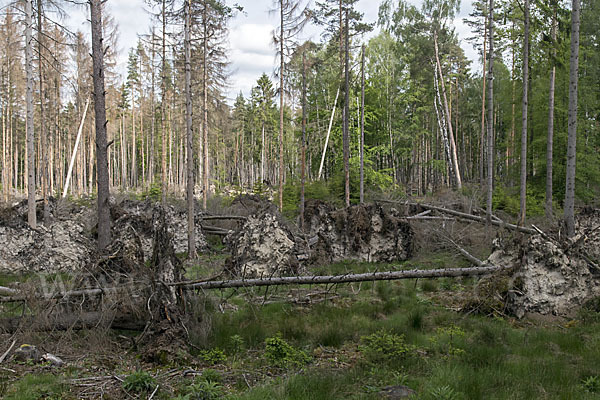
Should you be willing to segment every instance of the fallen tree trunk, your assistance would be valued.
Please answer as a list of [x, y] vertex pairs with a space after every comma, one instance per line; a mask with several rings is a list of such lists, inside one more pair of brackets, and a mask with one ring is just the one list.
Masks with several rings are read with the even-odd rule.
[[[167, 286], [177, 286], [184, 290], [207, 289], [271, 286], [301, 284], [332, 284], [370, 281], [393, 280], [421, 278], [435, 278], [469, 276], [483, 275], [499, 271], [508, 268], [499, 266], [489, 266], [482, 262], [479, 266], [467, 268], [449, 268], [425, 270], [418, 269], [394, 271], [387, 271], [355, 274], [312, 276], [295, 276], [229, 280], [215, 280], [189, 283], [179, 282], [171, 284], [167, 283]], [[123, 290], [128, 290], [128, 287], [113, 287], [109, 288], [98, 288], [60, 292], [41, 297], [47, 299], [88, 295], [95, 295], [113, 293]], [[0, 297], [0, 303], [26, 300], [27, 296], [14, 296], [12, 297]]]
[[413, 269], [413, 270], [391, 271], [354, 274], [337, 275], [325, 276], [297, 276], [232, 280], [210, 281], [197, 283], [186, 285], [181, 285], [182, 289], [190, 290], [197, 289], [215, 289], [249, 287], [302, 284], [329, 284], [346, 283], [368, 281], [393, 280], [421, 278], [437, 278], [448, 277], [471, 276], [487, 274], [506, 269], [505, 267], [493, 266], [479, 266], [481, 267], [461, 268], [451, 268], [424, 270]]
[[237, 220], [246, 221], [247, 217], [243, 216], [231, 215], [209, 215], [205, 216], [201, 216], [203, 221], [214, 220]]
[[[487, 222], [485, 218], [466, 213], [431, 205], [422, 203], [412, 202], [406, 203], [407, 204], [421, 207], [427, 209], [456, 216], [457, 217], [478, 222], [485, 223]], [[513, 224], [507, 223], [501, 220], [497, 219], [491, 219], [492, 226], [493, 225], [506, 228], [529, 234], [535, 234], [537, 233], [534, 229], [523, 227]], [[393, 202], [396, 203], [402, 203], [400, 202]]]

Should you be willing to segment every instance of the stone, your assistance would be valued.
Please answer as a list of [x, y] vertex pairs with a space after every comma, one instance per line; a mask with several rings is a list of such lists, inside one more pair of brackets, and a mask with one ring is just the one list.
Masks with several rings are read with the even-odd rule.
[[22, 362], [26, 362], [31, 359], [33, 362], [38, 362], [41, 358], [41, 354], [37, 347], [33, 345], [27, 344], [22, 344], [19, 348], [14, 351], [13, 356], [14, 361]]

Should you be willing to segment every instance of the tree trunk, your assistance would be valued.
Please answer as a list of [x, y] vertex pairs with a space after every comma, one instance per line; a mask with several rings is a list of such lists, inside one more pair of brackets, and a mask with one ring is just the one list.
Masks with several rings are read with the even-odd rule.
[[95, 107], [96, 144], [97, 164], [97, 185], [98, 197], [97, 201], [98, 217], [98, 248], [101, 252], [109, 245], [111, 240], [110, 221], [109, 198], [109, 181], [107, 151], [107, 140], [104, 77], [104, 66], [103, 57], [104, 53], [102, 33], [102, 5], [101, 0], [90, 0], [92, 40], [93, 74], [93, 80]]
[[580, 8], [580, 0], [572, 0], [572, 7], [571, 47], [570, 62], [569, 102], [568, 117], [568, 135], [567, 154], [566, 177], [566, 186], [564, 210], [564, 216], [566, 224], [568, 237], [572, 237], [575, 232], [574, 207], [575, 195], [576, 161], [577, 112], [578, 107], [577, 103], [579, 44]]
[[486, 198], [487, 213], [486, 217], [488, 225], [491, 224], [492, 204], [494, 165], [493, 157], [494, 153], [494, 138], [493, 125], [494, 121], [493, 100], [493, 67], [494, 63], [493, 46], [493, 31], [494, 23], [493, 12], [494, 0], [489, 0], [489, 30], [489, 49], [488, 72], [488, 103], [487, 140], [488, 159], [487, 160], [487, 200]]
[[162, 182], [161, 198], [162, 204], [166, 204], [166, 199], [168, 188], [167, 154], [167, 138], [166, 109], [167, 93], [166, 82], [167, 78], [166, 73], [166, 0], [162, 0], [162, 45], [161, 50], [162, 54], [161, 77], [161, 142], [162, 146], [161, 151], [161, 178]]
[[444, 104], [443, 103], [445, 117], [447, 121], [450, 144], [451, 161], [453, 166], [456, 181], [456, 185], [459, 190], [462, 188], [462, 182], [457, 155], [457, 149], [453, 131], [451, 117], [445, 88], [445, 84], [439, 56], [437, 37], [437, 33], [434, 33], [434, 42], [436, 61], [437, 66], [440, 79], [440, 83]]
[[523, 226], [526, 216], [527, 162], [527, 129], [528, 97], [529, 75], [529, 10], [530, 12], [529, 0], [524, 0], [524, 28], [523, 51], [523, 88], [522, 111], [521, 153], [520, 184], [520, 206], [519, 225]]
[[486, 66], [487, 59], [486, 54], [487, 38], [488, 32], [487, 27], [488, 19], [486, 15], [485, 22], [484, 32], [483, 55], [483, 65], [482, 88], [482, 97], [481, 120], [480, 143], [479, 177], [480, 179], [480, 185], [483, 186], [484, 184], [484, 147], [485, 137], [485, 118], [486, 96]]
[[25, 32], [26, 46], [25, 50], [26, 86], [26, 125], [27, 147], [27, 174], [28, 178], [27, 182], [28, 192], [28, 223], [30, 227], [35, 229], [37, 225], [36, 210], [36, 194], [35, 171], [34, 134], [33, 86], [32, 41], [32, 0], [27, 0], [25, 6]]
[[283, 209], [283, 190], [284, 168], [284, 160], [283, 162], [284, 150], [283, 142], [284, 134], [284, 111], [283, 107], [284, 99], [284, 1], [280, 0], [280, 44], [280, 110], [280, 118], [279, 141], [279, 208], [281, 212]]
[[45, 119], [44, 104], [45, 106], [45, 98], [42, 49], [44, 48], [44, 37], [42, 19], [42, 0], [37, 0], [37, 6], [38, 60], [39, 93], [40, 103], [40, 130], [42, 161], [41, 164], [41, 182], [43, 201], [43, 219], [45, 224], [48, 224], [50, 219], [50, 213], [48, 201], [49, 191], [48, 166], [48, 151], [49, 151]]
[[208, 81], [207, 59], [208, 43], [208, 37], [207, 26], [208, 22], [207, 17], [207, 4], [205, 1], [203, 13], [203, 26], [204, 30], [203, 45], [203, 209], [207, 210], [207, 200], [209, 189], [209, 185], [208, 142]]
[[185, 4], [185, 25], [184, 32], [185, 38], [184, 42], [185, 50], [185, 85], [186, 107], [186, 152], [187, 158], [186, 162], [187, 180], [187, 214], [188, 254], [188, 258], [193, 259], [197, 258], [195, 242], [195, 221], [194, 198], [194, 177], [192, 115], [191, 80], [191, 42], [190, 38], [191, 22], [191, 0], [187, 0]]
[[303, 50], [302, 57], [302, 133], [301, 156], [301, 180], [300, 203], [300, 216], [300, 228], [304, 230], [304, 211], [305, 193], [305, 189], [306, 149], [306, 64], [305, 53]]
[[362, 47], [361, 62], [361, 103], [360, 110], [361, 108], [360, 117], [360, 203], [362, 204], [364, 201], [364, 130], [365, 118], [364, 114], [365, 98], [365, 73], [364, 69], [365, 65], [365, 47], [363, 43]]
[[548, 219], [553, 219], [553, 147], [554, 125], [554, 112], [555, 84], [556, 70], [555, 61], [557, 52], [556, 47], [557, 22], [556, 11], [557, 5], [555, 4], [553, 9], [551, 38], [552, 38], [551, 66], [549, 88], [549, 105], [548, 128], [546, 162], [546, 189], [545, 214]]
[[345, 57], [344, 80], [344, 95], [345, 97], [344, 101], [343, 124], [343, 148], [344, 170], [345, 194], [345, 203], [346, 207], [350, 207], [350, 177], [349, 158], [350, 154], [349, 147], [349, 94], [350, 87], [349, 82], [349, 36], [348, 13], [346, 9], [345, 14]]

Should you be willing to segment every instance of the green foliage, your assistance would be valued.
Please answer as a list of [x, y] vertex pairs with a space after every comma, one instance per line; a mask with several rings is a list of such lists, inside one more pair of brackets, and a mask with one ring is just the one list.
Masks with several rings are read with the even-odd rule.
[[448, 385], [437, 387], [430, 390], [428, 394], [432, 400], [458, 400], [460, 397], [457, 392]]
[[463, 354], [466, 352], [458, 345], [465, 336], [465, 332], [459, 327], [455, 325], [451, 325], [447, 327], [440, 327], [436, 328], [436, 334], [429, 338], [432, 350], [444, 356], [454, 356]]
[[122, 385], [125, 390], [129, 392], [140, 393], [147, 393], [153, 390], [156, 386], [156, 381], [154, 377], [145, 371], [137, 371], [127, 376], [123, 381]]
[[62, 398], [62, 394], [67, 391], [67, 387], [63, 382], [61, 377], [50, 374], [27, 374], [17, 381], [13, 386], [0, 392], [0, 396], [6, 400], [58, 400]]
[[224, 362], [227, 358], [223, 350], [219, 348], [212, 348], [212, 349], [200, 351], [199, 356], [201, 359], [213, 365], [218, 364]]
[[403, 358], [412, 351], [412, 347], [406, 344], [403, 335], [399, 335], [382, 330], [381, 330], [373, 334], [361, 337], [361, 344], [359, 348], [368, 362], [374, 363], [387, 362], [394, 362]]
[[583, 380], [582, 385], [585, 390], [591, 393], [600, 393], [600, 377], [596, 375], [597, 376], [590, 376]]
[[151, 183], [151, 185], [145, 191], [140, 194], [139, 199], [142, 200], [148, 199], [153, 201], [157, 201], [161, 200], [162, 196], [162, 186], [161, 182], [157, 181], [155, 181]]
[[[494, 191], [492, 201], [493, 209], [497, 210], [501, 210], [511, 215], [516, 216], [520, 213], [520, 201], [518, 188], [497, 187]], [[527, 205], [527, 217], [544, 215], [544, 210], [545, 192], [535, 190], [532, 186], [528, 185], [527, 190]]]
[[272, 337], [265, 339], [265, 356], [273, 365], [284, 368], [291, 367], [300, 367], [305, 365], [310, 362], [311, 359], [305, 351], [294, 348], [278, 334], [277, 336]]

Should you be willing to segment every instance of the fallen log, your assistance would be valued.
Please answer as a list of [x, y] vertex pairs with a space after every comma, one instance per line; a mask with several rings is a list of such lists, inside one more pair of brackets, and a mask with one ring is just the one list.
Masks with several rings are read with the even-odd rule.
[[461, 268], [451, 268], [424, 270], [415, 269], [411, 270], [392, 271], [367, 273], [324, 276], [299, 276], [245, 279], [232, 280], [210, 281], [190, 284], [181, 286], [182, 289], [190, 290], [199, 289], [214, 289], [267, 286], [301, 284], [332, 284], [368, 281], [393, 280], [421, 278], [431, 278], [454, 277], [483, 275], [499, 271], [508, 268], [497, 266], [477, 266], [479, 267]]
[[0, 296], [13, 296], [18, 294], [18, 291], [14, 289], [2, 286], [0, 286]]
[[202, 216], [202, 220], [204, 221], [213, 220], [235, 220], [246, 221], [248, 217], [233, 215], [208, 215], [206, 216]]
[[[485, 218], [466, 213], [431, 205], [422, 203], [412, 202], [407, 203], [408, 204], [421, 207], [427, 209], [456, 216], [457, 217], [478, 222], [485, 223], [487, 222]], [[537, 233], [534, 229], [523, 227], [517, 225], [504, 222], [504, 221], [494, 219], [490, 220], [492, 225], [503, 227], [525, 233], [531, 234], [535, 234]]]
[[[370, 281], [393, 280], [421, 278], [435, 278], [483, 275], [507, 269], [507, 267], [488, 265], [482, 262], [478, 266], [466, 268], [448, 268], [424, 270], [420, 269], [374, 272], [369, 273], [337, 275], [309, 276], [297, 276], [262, 278], [229, 280], [214, 280], [198, 282], [179, 282], [172, 284], [184, 290], [209, 289], [215, 289], [268, 286], [303, 284], [332, 284]], [[129, 289], [129, 287], [112, 287], [110, 288], [97, 288], [64, 292], [59, 292], [40, 297], [46, 299], [66, 298], [87, 295], [98, 295], [104, 293], [113, 293]], [[0, 297], [0, 303], [6, 302], [23, 301], [28, 298], [24, 296]]]

